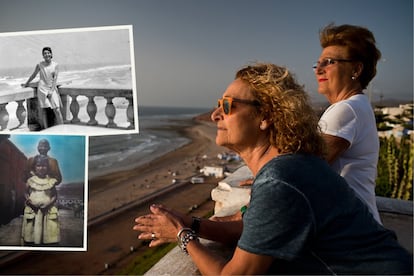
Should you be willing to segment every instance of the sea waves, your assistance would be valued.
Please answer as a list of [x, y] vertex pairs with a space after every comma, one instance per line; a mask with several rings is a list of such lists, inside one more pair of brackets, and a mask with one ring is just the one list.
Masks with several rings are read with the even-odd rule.
[[[69, 70], [67, 71], [60, 69], [58, 79], [58, 83], [74, 85], [75, 86], [89, 87], [124, 88], [132, 88], [132, 69], [130, 65], [114, 65], [112, 66], [105, 66], [83, 69]], [[22, 84], [26, 82], [32, 72], [26, 74], [28, 75], [22, 75], [22, 70], [6, 75], [0, 73], [0, 92], [20, 89]], [[38, 82], [38, 77], [37, 76], [32, 82]]]
[[191, 118], [206, 111], [206, 109], [201, 109], [160, 107], [154, 108], [140, 107], [141, 113], [139, 120], [140, 129], [138, 134], [130, 134], [90, 137], [89, 146], [89, 178], [91, 178], [117, 171], [135, 168], [150, 162], [161, 156], [182, 146], [190, 142], [188, 138], [184, 137], [181, 130], [193, 124]]

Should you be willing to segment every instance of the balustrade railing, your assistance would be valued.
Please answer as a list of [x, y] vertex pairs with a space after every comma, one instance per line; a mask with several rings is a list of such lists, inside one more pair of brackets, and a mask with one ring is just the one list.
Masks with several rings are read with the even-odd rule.
[[[12, 129], [17, 128], [23, 125], [27, 116], [27, 104], [25, 108], [24, 104], [27, 99], [31, 99], [36, 97], [34, 89], [30, 88], [24, 88], [17, 91], [6, 92], [0, 94], [0, 130]], [[14, 112], [13, 116], [16, 116], [17, 119], [19, 123], [15, 126], [8, 127], [10, 119], [10, 115], [7, 107]]]
[[[121, 129], [134, 129], [134, 123], [133, 93], [132, 89], [118, 88], [87, 88], [71, 86], [61, 87], [58, 88], [63, 103], [62, 112], [65, 124], [71, 124], [103, 127]], [[15, 91], [0, 94], [0, 131], [9, 130], [13, 130], [19, 128], [25, 128], [32, 129], [34, 125], [39, 124], [40, 115], [36, 93], [37, 87], [32, 88], [22, 88]]]

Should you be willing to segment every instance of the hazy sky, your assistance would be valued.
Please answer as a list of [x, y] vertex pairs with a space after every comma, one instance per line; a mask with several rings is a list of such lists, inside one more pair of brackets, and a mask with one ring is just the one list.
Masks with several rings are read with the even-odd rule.
[[371, 84], [372, 100], [379, 100], [381, 93], [386, 98], [413, 99], [413, 0], [407, 0], [266, 0], [69, 0], [37, 0], [0, 0], [0, 32], [9, 32], [66, 28], [123, 25], [133, 25], [138, 105], [212, 107], [233, 78], [236, 70], [249, 62], [258, 61], [270, 62], [289, 67], [305, 87], [314, 100], [326, 100], [317, 93], [317, 86], [311, 67], [320, 54], [318, 31], [328, 23], [361, 25], [369, 28], [375, 35], [383, 57], [378, 66], [378, 74]]
[[25, 67], [29, 66], [34, 68], [39, 61], [43, 60], [42, 53], [43, 46], [50, 46], [53, 52], [53, 57], [61, 65], [61, 69], [73, 65], [102, 63], [113, 64], [131, 64], [130, 48], [129, 33], [128, 25], [111, 28], [89, 28], [61, 29], [50, 31], [37, 31], [4, 33], [0, 33], [0, 69], [6, 68]]
[[84, 136], [71, 136], [67, 135], [63, 136], [55, 135], [10, 135], [10, 139], [20, 151], [24, 153], [28, 158], [39, 154], [37, 149], [38, 143], [41, 139], [48, 139], [51, 148], [47, 155], [57, 159], [63, 178], [62, 183], [81, 182], [85, 181], [85, 177], [86, 139]]

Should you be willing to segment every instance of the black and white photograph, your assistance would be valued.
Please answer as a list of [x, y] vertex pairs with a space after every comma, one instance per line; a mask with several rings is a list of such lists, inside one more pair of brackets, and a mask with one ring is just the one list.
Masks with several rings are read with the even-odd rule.
[[13, 134], [0, 134], [0, 172], [1, 176], [0, 195], [0, 205], [2, 211], [0, 215], [0, 250], [38, 250], [61, 251], [85, 251], [87, 246], [87, 235], [86, 231], [87, 219], [87, 184], [85, 167], [87, 154], [87, 143], [84, 136]]
[[40, 131], [49, 133], [66, 134], [101, 135], [133, 133], [138, 132], [138, 117], [136, 100], [132, 26], [123, 24], [122, 26], [46, 30], [6, 33], [0, 33], [0, 131], [14, 133]]

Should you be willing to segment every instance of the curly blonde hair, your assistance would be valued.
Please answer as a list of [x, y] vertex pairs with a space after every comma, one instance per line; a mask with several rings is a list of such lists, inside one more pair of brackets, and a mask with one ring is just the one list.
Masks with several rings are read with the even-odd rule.
[[318, 118], [310, 104], [307, 95], [302, 86], [298, 84], [293, 76], [286, 68], [268, 63], [256, 63], [245, 67], [239, 70], [234, 78], [244, 80], [249, 86], [255, 98], [260, 104], [256, 111], [258, 116], [261, 116], [271, 122], [269, 129], [269, 137], [270, 143], [278, 149], [280, 153], [305, 153], [314, 154], [322, 157], [325, 152], [325, 146], [318, 125]]

